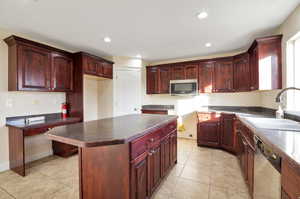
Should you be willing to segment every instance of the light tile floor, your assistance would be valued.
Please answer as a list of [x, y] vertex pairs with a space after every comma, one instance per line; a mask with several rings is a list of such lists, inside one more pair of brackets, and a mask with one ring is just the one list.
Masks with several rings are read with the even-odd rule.
[[[172, 169], [167, 177], [162, 182], [153, 197], [155, 199], [249, 199], [246, 186], [243, 179], [236, 157], [224, 151], [207, 148], [197, 147], [196, 142], [191, 140], [182, 139], [178, 139], [178, 164]], [[0, 199], [10, 199], [14, 198], [21, 199], [74, 199], [78, 198], [78, 157], [74, 156], [66, 159], [52, 156], [29, 164], [28, 175], [24, 178], [10, 171], [0, 173]]]

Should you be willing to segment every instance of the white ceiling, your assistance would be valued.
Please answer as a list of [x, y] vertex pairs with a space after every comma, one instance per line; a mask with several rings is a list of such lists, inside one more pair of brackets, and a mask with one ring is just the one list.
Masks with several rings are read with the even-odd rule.
[[[281, 24], [300, 2], [300, 0], [0, 0], [0, 28], [28, 35], [35, 39], [66, 47], [75, 51], [81, 50], [105, 56], [134, 56], [140, 53], [144, 59], [150, 61], [156, 61], [177, 58], [199, 56], [247, 48], [255, 37], [268, 34], [275, 28]], [[196, 16], [198, 12], [206, 10], [210, 16], [203, 20], [198, 20]], [[112, 42], [108, 44], [102, 41], [105, 36], [111, 37]], [[211, 48], [204, 47], [207, 42], [213, 43]]]

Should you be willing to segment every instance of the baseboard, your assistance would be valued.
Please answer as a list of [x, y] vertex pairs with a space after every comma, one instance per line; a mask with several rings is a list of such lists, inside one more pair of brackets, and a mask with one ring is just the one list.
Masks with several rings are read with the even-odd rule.
[[30, 157], [26, 157], [25, 159], [25, 163], [27, 163], [37, 160], [41, 159], [45, 157], [53, 155], [53, 151], [51, 150], [52, 151], [48, 151], [32, 155]]
[[9, 169], [9, 162], [7, 161], [8, 162], [1, 163], [0, 166], [0, 172], [1, 172], [5, 171]]

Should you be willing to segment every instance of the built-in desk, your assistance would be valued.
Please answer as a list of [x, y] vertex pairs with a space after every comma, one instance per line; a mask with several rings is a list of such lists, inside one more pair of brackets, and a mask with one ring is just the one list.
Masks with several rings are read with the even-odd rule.
[[[24, 140], [26, 136], [31, 136], [44, 133], [48, 131], [52, 128], [63, 125], [76, 123], [81, 121], [81, 118], [71, 117], [65, 119], [61, 118], [61, 113], [55, 113], [53, 114], [49, 114], [29, 116], [24, 116], [12, 117], [6, 118], [6, 125], [9, 129], [9, 153], [10, 169], [22, 176], [26, 176], [25, 167], [25, 151]], [[52, 143], [53, 153], [62, 157], [66, 157], [75, 153], [79, 150], [74, 146], [53, 141]], [[25, 117], [33, 117], [36, 116], [45, 116], [45, 121], [32, 124], [25, 124]]]

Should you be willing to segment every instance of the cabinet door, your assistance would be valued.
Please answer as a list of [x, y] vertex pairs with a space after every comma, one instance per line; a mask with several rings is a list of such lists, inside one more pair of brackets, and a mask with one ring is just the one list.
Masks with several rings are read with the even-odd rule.
[[248, 145], [247, 150], [247, 178], [249, 190], [249, 192], [251, 196], [253, 195], [254, 183], [254, 153], [255, 153]]
[[238, 155], [243, 175], [246, 181], [248, 180], [247, 169], [248, 171], [247, 165], [248, 167], [247, 162], [247, 145], [241, 134], [241, 132], [238, 132], [238, 137], [237, 141], [238, 139], [239, 150]]
[[147, 67], [147, 94], [157, 94], [158, 92], [158, 67]]
[[150, 150], [149, 155], [149, 175], [150, 187], [151, 193], [152, 193], [159, 183], [161, 178], [161, 153], [160, 146], [159, 146], [154, 149]]
[[176, 130], [170, 135], [171, 147], [171, 164], [177, 163], [177, 130]]
[[146, 155], [141, 159], [136, 162], [131, 164], [131, 198], [134, 199], [146, 199], [148, 195], [148, 156]]
[[171, 163], [171, 152], [170, 137], [168, 136], [162, 141], [161, 146], [161, 151], [162, 149], [161, 153], [162, 169], [162, 176], [164, 176], [166, 174], [170, 167]]
[[245, 54], [244, 54], [235, 58], [234, 59], [234, 87], [235, 91], [249, 91], [250, 89], [250, 85], [251, 77], [249, 63], [249, 54], [247, 53]]
[[91, 57], [86, 56], [85, 59], [84, 68], [84, 72], [87, 74], [93, 75], [97, 75], [99, 73], [98, 68], [99, 61]]
[[112, 79], [113, 77], [113, 65], [111, 63], [103, 62], [102, 63], [102, 69], [103, 67], [102, 71], [103, 69], [102, 73], [104, 77]]
[[172, 66], [171, 69], [172, 67], [171, 78], [173, 80], [184, 80], [185, 78], [185, 67], [180, 65], [181, 66]]
[[215, 64], [214, 69], [214, 92], [229, 92], [233, 91], [233, 64], [232, 60], [227, 60], [229, 61], [219, 61]]
[[163, 66], [159, 67], [159, 93], [164, 94], [165, 94], [169, 93], [169, 89], [171, 76], [171, 70], [169, 66]]
[[73, 62], [72, 58], [69, 57], [64, 55], [58, 54], [52, 54], [52, 63], [51, 82], [51, 88], [55, 91], [72, 91], [73, 87]]
[[221, 118], [222, 124], [221, 142], [221, 144], [223, 148], [232, 152], [236, 151], [235, 150], [234, 141], [235, 140], [234, 129], [233, 124], [234, 126], [234, 121], [235, 115], [227, 114], [222, 114]]
[[208, 146], [219, 147], [220, 145], [220, 137], [219, 126], [220, 126], [219, 122], [200, 122], [199, 124], [198, 122], [198, 127], [197, 132], [198, 136], [198, 144], [201, 145]]
[[259, 82], [258, 77], [259, 79], [258, 69], [259, 65], [258, 61], [259, 61], [258, 53], [258, 49], [256, 46], [250, 53], [250, 72], [251, 76], [250, 89], [253, 90], [258, 90], [259, 88]]
[[50, 90], [50, 81], [51, 61], [51, 55], [49, 51], [39, 48], [31, 46], [26, 46], [20, 45], [18, 48], [18, 90], [25, 90], [42, 91], [46, 91]]
[[211, 93], [213, 89], [213, 78], [214, 66], [214, 62], [201, 62], [199, 66], [199, 71], [198, 82], [199, 92], [204, 93]]
[[188, 64], [190, 65], [185, 65], [185, 79], [197, 79], [198, 75], [198, 65], [196, 64]]

